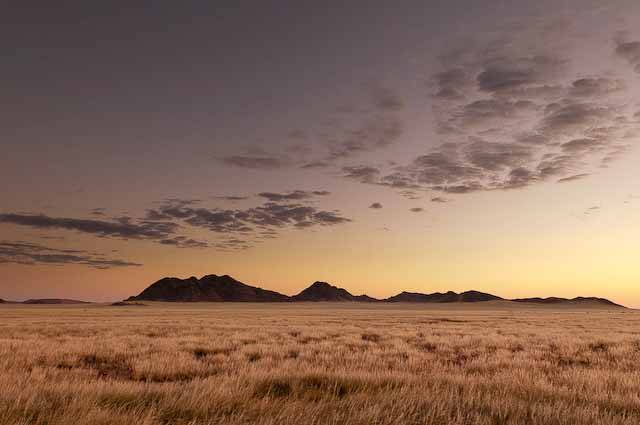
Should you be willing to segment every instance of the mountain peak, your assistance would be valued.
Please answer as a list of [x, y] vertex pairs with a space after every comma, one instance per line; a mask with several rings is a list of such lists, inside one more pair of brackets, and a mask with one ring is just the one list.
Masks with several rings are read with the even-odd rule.
[[131, 297], [127, 301], [173, 301], [188, 302], [217, 301], [246, 302], [287, 301], [289, 297], [279, 293], [244, 284], [227, 275], [219, 276], [212, 274], [203, 276], [200, 280], [193, 276], [187, 279], [172, 278], [164, 278], [156, 282], [147, 288], [137, 296]]
[[573, 306], [586, 306], [591, 305], [622, 308], [624, 307], [605, 298], [591, 297], [576, 297], [572, 299], [556, 297], [548, 297], [546, 298], [534, 297], [532, 298], [526, 298], [514, 299], [510, 301], [521, 303], [531, 303], [536, 304], [557, 305], [559, 304]]
[[326, 282], [317, 281], [298, 294], [292, 297], [292, 301], [315, 301], [313, 302], [324, 301], [332, 302], [341, 301], [349, 301], [353, 302], [358, 301], [376, 301], [376, 300], [366, 295], [354, 296], [345, 289], [337, 287]]
[[473, 290], [471, 290], [459, 294], [453, 291], [449, 291], [445, 293], [435, 292], [437, 293], [428, 294], [408, 292], [404, 291], [397, 295], [384, 300], [391, 302], [402, 302], [435, 303], [469, 302], [471, 302], [502, 300], [502, 298], [489, 294]]

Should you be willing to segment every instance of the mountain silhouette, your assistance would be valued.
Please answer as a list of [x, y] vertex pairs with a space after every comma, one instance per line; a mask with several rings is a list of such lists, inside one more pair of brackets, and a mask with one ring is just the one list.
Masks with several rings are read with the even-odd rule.
[[89, 302], [84, 301], [69, 299], [46, 298], [44, 299], [29, 299], [22, 302], [22, 304], [45, 305], [56, 305], [63, 304], [67, 305], [72, 304], [92, 304]]
[[539, 297], [529, 298], [514, 299], [510, 301], [521, 303], [552, 304], [596, 304], [605, 305], [613, 307], [624, 307], [607, 299], [595, 297], [578, 297], [571, 299], [555, 297], [542, 298]]
[[288, 301], [289, 297], [279, 293], [244, 284], [227, 275], [222, 276], [208, 275], [200, 279], [193, 277], [182, 279], [171, 277], [161, 279], [150, 286], [137, 296], [131, 297], [126, 301], [154, 301], [185, 302], [208, 301], [247, 302], [271, 302]]
[[316, 302], [320, 301], [343, 302], [374, 302], [379, 300], [365, 295], [354, 296], [346, 290], [332, 285], [326, 282], [315, 282], [310, 286], [291, 298], [292, 301], [311, 301]]
[[451, 291], [444, 293], [439, 293], [439, 292], [430, 294], [403, 292], [395, 296], [386, 299], [387, 302], [402, 302], [425, 303], [442, 303], [465, 302], [472, 302], [493, 301], [502, 300], [502, 298], [497, 296], [476, 291], [470, 291], [459, 293]]
[[451, 291], [427, 294], [410, 292], [402, 292], [394, 296], [381, 300], [365, 295], [354, 295], [345, 289], [326, 282], [317, 281], [296, 295], [291, 296], [245, 284], [236, 280], [228, 275], [208, 275], [199, 279], [195, 277], [184, 279], [172, 277], [164, 278], [152, 284], [138, 295], [130, 297], [125, 301], [202, 302], [369, 302], [392, 303], [469, 303], [498, 302], [502, 305], [531, 304], [542, 304], [563, 307], [575, 306], [601, 308], [623, 307], [606, 299], [593, 297], [579, 297], [571, 299], [561, 298], [526, 298], [510, 300], [494, 295], [473, 290], [460, 293]]

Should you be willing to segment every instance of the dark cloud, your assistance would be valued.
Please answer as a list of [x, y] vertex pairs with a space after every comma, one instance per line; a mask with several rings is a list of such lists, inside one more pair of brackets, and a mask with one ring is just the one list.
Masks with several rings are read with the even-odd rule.
[[474, 180], [482, 177], [482, 170], [465, 162], [460, 157], [456, 151], [450, 148], [445, 149], [417, 157], [409, 167], [410, 174], [414, 176], [417, 182], [428, 186], [437, 185], [445, 185], [452, 184], [467, 180]]
[[490, 188], [476, 181], [471, 181], [458, 184], [453, 184], [441, 186], [433, 186], [433, 190], [441, 191], [446, 193], [457, 194], [465, 194], [489, 189]]
[[514, 101], [502, 98], [494, 98], [477, 100], [465, 105], [457, 112], [456, 112], [449, 123], [465, 128], [483, 126], [485, 127], [497, 124], [504, 123], [504, 120], [519, 117], [522, 113], [535, 110], [536, 106], [534, 103], [528, 100], [518, 100]]
[[369, 207], [369, 208], [374, 209], [382, 209], [383, 207], [383, 205], [382, 204], [378, 202], [373, 202]]
[[412, 200], [416, 200], [421, 198], [421, 196], [419, 194], [412, 190], [404, 190], [400, 192], [400, 196], [401, 195], [406, 198]]
[[234, 238], [229, 238], [217, 242], [214, 246], [217, 250], [229, 252], [246, 250], [252, 247], [253, 245], [250, 241]]
[[226, 196], [217, 196], [213, 198], [223, 200], [230, 201], [232, 202], [246, 200], [250, 198], [246, 196], [241, 196], [230, 195]]
[[519, 143], [534, 145], [541, 146], [547, 143], [548, 139], [544, 136], [538, 133], [520, 133], [522, 134], [517, 134], [514, 138], [515, 141]]
[[331, 163], [326, 161], [313, 161], [304, 164], [299, 168], [306, 169], [327, 168], [331, 166]]
[[564, 65], [564, 61], [558, 59], [550, 56], [541, 55], [518, 57], [507, 56], [490, 58], [485, 65], [483, 71], [478, 74], [477, 81], [479, 90], [486, 92], [497, 94], [512, 94], [533, 87], [545, 86], [548, 82], [548, 79], [559, 72]]
[[464, 89], [471, 83], [471, 81], [466, 71], [460, 68], [454, 68], [436, 74], [433, 79], [435, 86], [435, 90], [434, 97], [449, 100], [459, 100], [465, 97], [463, 93]]
[[[223, 235], [234, 235], [233, 239], [244, 241], [241, 247], [249, 247], [258, 239], [263, 239], [265, 235], [270, 238], [276, 236], [279, 230], [287, 228], [307, 228], [319, 226], [331, 226], [350, 222], [351, 220], [342, 216], [339, 212], [321, 210], [311, 205], [293, 203], [289, 201], [304, 199], [314, 196], [324, 196], [329, 193], [325, 191], [306, 192], [302, 191], [295, 191], [283, 194], [267, 192], [259, 195], [271, 200], [256, 207], [241, 209], [228, 209], [195, 207], [169, 203], [147, 211], [147, 218], [156, 217], [162, 217], [173, 222], [206, 229], [212, 232]], [[203, 243], [182, 238], [166, 238], [160, 243], [175, 245], [181, 247], [203, 247]], [[240, 244], [223, 244], [219, 241], [208, 245], [218, 248], [230, 249], [234, 247], [238, 248]]]
[[582, 78], [573, 82], [569, 94], [574, 97], [601, 97], [623, 90], [625, 87], [624, 81], [616, 79], [615, 80], [607, 78]]
[[296, 190], [291, 192], [285, 193], [263, 192], [257, 195], [273, 202], [277, 202], [297, 200], [302, 200], [311, 198], [315, 196], [327, 196], [331, 192], [318, 190], [319, 191], [310, 191]]
[[142, 266], [140, 264], [122, 260], [106, 258], [104, 255], [80, 250], [60, 249], [52, 248], [41, 245], [20, 241], [14, 242], [2, 241], [0, 244], [0, 264], [7, 263], [29, 265], [55, 265], [74, 264], [87, 266], [98, 269], [107, 269], [123, 267]]
[[180, 248], [205, 248], [210, 247], [208, 243], [204, 241], [200, 241], [190, 238], [183, 236], [176, 236], [176, 237], [165, 239], [160, 240], [159, 243], [164, 245], [168, 245]]
[[446, 203], [449, 201], [445, 198], [441, 197], [433, 197], [432, 199], [431, 197], [431, 202], [440, 203]]
[[424, 212], [424, 209], [420, 207], [414, 207], [409, 210], [412, 212], [416, 212], [416, 213], [420, 212]]
[[567, 104], [552, 104], [547, 106], [548, 113], [541, 122], [542, 133], [554, 137], [579, 135], [592, 128], [601, 125], [609, 120], [614, 116], [614, 112], [610, 107], [597, 105], [590, 103], [575, 103], [571, 102]]
[[[415, 183], [411, 177], [406, 175], [401, 172], [396, 172], [391, 174], [387, 175], [381, 178], [378, 184], [396, 189], [418, 189], [421, 187]], [[402, 193], [407, 193], [406, 191]]]
[[291, 130], [288, 134], [288, 137], [294, 139], [305, 139], [309, 136], [307, 134], [304, 130], [298, 129], [293, 129], [295, 130]]
[[525, 187], [539, 180], [540, 176], [536, 173], [524, 167], [518, 167], [510, 170], [504, 183], [501, 184], [501, 189], [513, 189]]
[[575, 139], [562, 144], [561, 147], [564, 152], [571, 153], [577, 153], [590, 152], [597, 151], [602, 149], [606, 146], [605, 142], [596, 139], [586, 138], [579, 139]]
[[235, 155], [222, 158], [220, 160], [223, 164], [240, 168], [255, 169], [270, 170], [283, 168], [288, 166], [291, 164], [285, 159], [280, 157], [266, 156], [249, 156]]
[[391, 90], [387, 88], [380, 88], [373, 89], [372, 97], [374, 106], [381, 110], [396, 111], [403, 109], [404, 105], [404, 102], [402, 98]]
[[616, 53], [621, 57], [627, 60], [634, 68], [636, 72], [640, 73], [640, 41], [631, 41], [625, 42], [617, 39], [616, 44]]
[[102, 237], [112, 237], [128, 239], [163, 239], [174, 232], [178, 229], [178, 225], [172, 222], [158, 221], [151, 217], [146, 220], [133, 223], [127, 218], [122, 218], [115, 221], [108, 221], [88, 219], [65, 218], [51, 217], [43, 214], [37, 215], [6, 213], [0, 215], [0, 223], [4, 223], [31, 227], [43, 229], [60, 229], [76, 231], [91, 234]]
[[91, 210], [91, 214], [97, 216], [105, 216], [106, 209], [104, 208], [95, 208]]
[[342, 169], [345, 178], [353, 179], [363, 183], [373, 183], [377, 181], [379, 177], [381, 172], [378, 168], [370, 166], [347, 166]]

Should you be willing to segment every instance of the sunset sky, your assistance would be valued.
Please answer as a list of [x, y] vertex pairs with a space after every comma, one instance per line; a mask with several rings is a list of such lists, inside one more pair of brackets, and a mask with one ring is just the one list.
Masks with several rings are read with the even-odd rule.
[[326, 280], [357, 294], [386, 297], [402, 291], [427, 292], [474, 289], [506, 297], [547, 296], [598, 296], [640, 308], [640, 4], [637, 0], [497, 1], [450, 0], [378, 1], [213, 1], [41, 2], [40, 8], [19, 2], [0, 6], [0, 145], [0, 298], [16, 300], [49, 297], [110, 301], [136, 294], [160, 277], [227, 274], [247, 283], [293, 295], [316, 280]]

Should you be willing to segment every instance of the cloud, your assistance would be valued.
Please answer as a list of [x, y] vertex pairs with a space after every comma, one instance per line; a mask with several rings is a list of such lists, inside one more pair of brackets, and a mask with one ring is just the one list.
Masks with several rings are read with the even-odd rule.
[[246, 200], [250, 198], [246, 196], [226, 195], [228, 196], [217, 196], [213, 198], [216, 199], [224, 200], [232, 202]]
[[414, 207], [409, 210], [412, 212], [416, 212], [414, 213], [423, 212], [425, 211], [423, 208], [419, 207]]
[[564, 65], [564, 61], [548, 55], [520, 56], [506, 56], [492, 57], [488, 59], [484, 66], [484, 70], [478, 74], [477, 79], [478, 87], [480, 91], [498, 94], [512, 94], [532, 87], [543, 86], [547, 84], [549, 78], [558, 73]]
[[607, 78], [582, 78], [573, 82], [569, 92], [570, 96], [577, 97], [599, 97], [606, 96], [613, 93], [621, 91], [625, 88], [625, 84], [623, 80], [615, 79], [615, 80]]
[[595, 139], [589, 138], [582, 138], [580, 139], [575, 139], [562, 144], [561, 147], [564, 152], [572, 153], [576, 153], [591, 152], [603, 149], [606, 145], [603, 141]]
[[390, 111], [396, 111], [400, 110], [404, 108], [404, 102], [402, 98], [391, 90], [387, 88], [378, 87], [374, 89], [372, 95], [372, 99], [374, 106], [381, 110]]
[[444, 149], [427, 154], [418, 157], [409, 165], [408, 170], [418, 183], [429, 186], [454, 184], [462, 181], [478, 179], [482, 177], [482, 170], [468, 163], [461, 159], [456, 147], [455, 149], [449, 146]]
[[591, 215], [597, 213], [601, 210], [601, 207], [599, 206], [593, 206], [589, 208], [588, 208], [584, 211], [584, 215]]
[[347, 166], [342, 169], [345, 178], [353, 179], [363, 183], [374, 183], [378, 178], [381, 172], [378, 168], [371, 166]]
[[459, 100], [464, 98], [463, 90], [470, 85], [471, 81], [466, 71], [461, 68], [453, 68], [437, 73], [433, 78], [435, 89], [434, 97], [447, 100]]
[[3, 240], [0, 244], [0, 264], [5, 263], [28, 265], [55, 265], [74, 264], [87, 266], [98, 269], [108, 269], [126, 267], [141, 266], [141, 264], [131, 262], [123, 260], [106, 258], [104, 255], [80, 250], [60, 249], [52, 248], [32, 243], [19, 241], [10, 242]]
[[183, 236], [176, 236], [176, 237], [165, 239], [159, 241], [160, 244], [173, 246], [179, 248], [206, 248], [210, 246], [206, 241], [200, 241], [190, 238]]
[[512, 100], [501, 98], [493, 98], [476, 100], [463, 106], [455, 113], [449, 122], [450, 125], [456, 125], [464, 128], [484, 126], [485, 128], [494, 125], [504, 124], [504, 120], [520, 117], [524, 113], [536, 110], [536, 105], [532, 102], [528, 100]]
[[[188, 225], [193, 227], [202, 228], [220, 235], [234, 235], [226, 240], [235, 239], [243, 241], [243, 244], [216, 242], [208, 245], [217, 248], [231, 249], [240, 246], [244, 249], [253, 245], [256, 240], [275, 237], [280, 230], [288, 228], [308, 228], [322, 226], [331, 226], [351, 222], [351, 219], [344, 217], [337, 211], [328, 211], [319, 209], [312, 205], [295, 203], [290, 201], [306, 199], [315, 196], [327, 196], [327, 191], [295, 191], [286, 193], [265, 192], [259, 195], [269, 200], [256, 207], [240, 209], [229, 209], [196, 207], [172, 203], [168, 203], [147, 211], [147, 218], [160, 217], [173, 222], [177, 225]], [[164, 239], [161, 243], [175, 245], [181, 247], [205, 247], [200, 242], [182, 238]]]
[[[402, 189], [433, 191], [454, 194], [465, 194], [478, 191], [521, 189], [550, 180], [562, 183], [595, 174], [597, 169], [606, 167], [626, 153], [640, 133], [640, 114], [634, 107], [634, 100], [625, 88], [629, 85], [628, 76], [614, 70], [601, 75], [584, 76], [585, 70], [574, 66], [570, 50], [543, 43], [528, 44], [533, 34], [528, 33], [522, 39], [509, 34], [486, 43], [480, 42], [447, 52], [440, 56], [447, 58], [446, 67], [431, 78], [432, 92], [431, 104], [438, 135], [437, 145], [427, 149], [404, 164], [392, 164], [387, 167], [362, 163], [342, 169], [344, 177], [363, 183]], [[617, 41], [616, 52], [637, 67], [640, 63], [640, 42], [625, 42]]]
[[329, 141], [329, 155], [325, 160], [332, 161], [351, 157], [357, 154], [373, 151], [388, 147], [397, 141], [402, 135], [404, 131], [402, 122], [396, 116], [374, 116], [357, 128], [348, 131], [334, 138]]
[[91, 214], [97, 216], [105, 216], [106, 209], [104, 208], [95, 208], [91, 210]]
[[445, 198], [441, 197], [433, 197], [432, 199], [431, 197], [431, 202], [440, 203], [446, 203], [449, 201]]
[[421, 198], [421, 196], [419, 194], [412, 190], [402, 190], [404, 191], [400, 191], [400, 195], [401, 195], [406, 198], [412, 200], [416, 200]]
[[305, 169], [310, 169], [327, 168], [331, 166], [331, 163], [330, 163], [326, 161], [318, 160], [320, 161], [315, 161], [304, 163], [304, 164], [300, 166], [300, 168]]
[[589, 174], [583, 173], [585, 174], [579, 174], [563, 178], [558, 180], [558, 183], [565, 183], [579, 180], [587, 177], [591, 175]]
[[633, 66], [636, 72], [640, 73], [640, 41], [633, 41], [625, 42], [621, 40], [616, 40], [616, 54], [625, 59]]
[[152, 218], [134, 223], [127, 218], [122, 218], [115, 221], [108, 221], [89, 219], [63, 218], [51, 217], [43, 214], [37, 215], [8, 213], [0, 214], [0, 223], [4, 223], [43, 229], [60, 229], [69, 230], [96, 235], [102, 237], [111, 237], [127, 239], [163, 239], [177, 230], [178, 225], [174, 223], [162, 221], [156, 221]]
[[282, 157], [266, 156], [250, 156], [234, 155], [232, 156], [224, 157], [219, 160], [225, 165], [249, 169], [272, 170], [288, 167], [290, 165], [289, 161]]
[[578, 103], [570, 102], [566, 104], [551, 104], [547, 106], [548, 113], [541, 122], [541, 129], [542, 133], [552, 137], [571, 136], [583, 134], [588, 130], [611, 120], [615, 116], [612, 108], [589, 103]]
[[286, 144], [268, 143], [274, 147], [269, 151], [254, 147], [239, 153], [217, 158], [222, 164], [241, 168], [261, 170], [273, 170], [291, 167], [308, 170], [341, 166], [340, 161], [384, 149], [396, 144], [404, 134], [405, 125], [402, 119], [406, 101], [397, 93], [388, 87], [374, 87], [366, 91], [361, 107], [336, 107], [324, 117], [317, 117], [306, 129], [296, 128], [281, 135], [279, 139], [295, 142]]
[[514, 143], [495, 143], [478, 140], [473, 142], [465, 148], [465, 153], [469, 163], [476, 167], [490, 171], [496, 171], [510, 167], [518, 167], [531, 161], [532, 156], [532, 152], [530, 147]]
[[315, 196], [326, 196], [330, 194], [330, 191], [325, 191], [319, 190], [310, 192], [301, 190], [296, 190], [291, 192], [285, 193], [264, 192], [257, 194], [261, 197], [273, 202], [289, 201], [294, 200], [302, 200], [311, 198]]
[[373, 202], [369, 207], [369, 208], [374, 209], [382, 209], [383, 207], [383, 205], [382, 204], [378, 202]]

